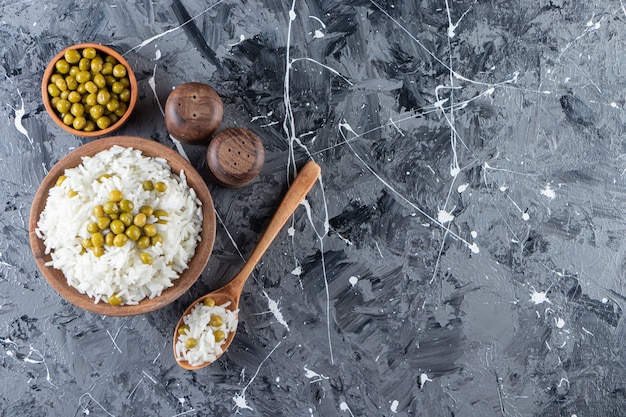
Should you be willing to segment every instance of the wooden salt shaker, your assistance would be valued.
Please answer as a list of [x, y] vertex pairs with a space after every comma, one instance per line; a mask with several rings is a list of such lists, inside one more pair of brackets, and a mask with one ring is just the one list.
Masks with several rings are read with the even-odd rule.
[[207, 150], [207, 164], [216, 182], [225, 187], [232, 188], [238, 188], [248, 184], [258, 175], [264, 163], [264, 147], [258, 136], [248, 129], [240, 128], [228, 128], [218, 133], [211, 141]]

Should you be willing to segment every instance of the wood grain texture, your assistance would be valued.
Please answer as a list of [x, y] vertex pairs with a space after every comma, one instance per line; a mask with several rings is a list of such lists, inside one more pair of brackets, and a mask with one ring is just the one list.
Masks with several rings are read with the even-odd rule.
[[190, 82], [178, 86], [168, 97], [165, 107], [165, 123], [170, 134], [179, 141], [189, 144], [205, 144], [220, 125], [223, 115], [223, 105], [220, 97], [214, 89], [208, 85], [196, 82]]
[[207, 164], [214, 178], [220, 185], [231, 188], [239, 188], [249, 183], [258, 175], [264, 164], [265, 152], [260, 138], [250, 130], [242, 128], [230, 128], [222, 131], [213, 138], [207, 150]]
[[[196, 281], [206, 266], [212, 250], [215, 238], [215, 214], [212, 198], [204, 180], [196, 170], [176, 152], [165, 146], [151, 140], [126, 136], [119, 136], [92, 141], [76, 149], [58, 162], [45, 177], [34, 197], [29, 220], [29, 237], [31, 249], [38, 267], [50, 285], [64, 298], [76, 306], [95, 313], [113, 316], [127, 316], [147, 313], [164, 307], [183, 295]], [[44, 209], [50, 188], [54, 186], [57, 178], [68, 168], [77, 167], [82, 161], [82, 157], [94, 155], [113, 146], [118, 145], [141, 150], [144, 156], [161, 157], [167, 160], [174, 174], [179, 175], [183, 169], [189, 186], [194, 189], [202, 204], [203, 217], [201, 239], [187, 269], [173, 282], [173, 286], [163, 291], [161, 296], [150, 299], [145, 299], [136, 305], [115, 306], [102, 302], [95, 304], [93, 299], [68, 285], [64, 274], [59, 270], [45, 264], [51, 260], [50, 254], [45, 254], [45, 243], [36, 234], [37, 223], [41, 213]]]

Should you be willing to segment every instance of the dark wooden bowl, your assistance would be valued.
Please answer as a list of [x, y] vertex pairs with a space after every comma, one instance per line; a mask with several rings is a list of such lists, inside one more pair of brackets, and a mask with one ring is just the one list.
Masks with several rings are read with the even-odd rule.
[[[103, 45], [92, 43], [83, 43], [70, 46], [59, 52], [50, 62], [46, 68], [43, 75], [41, 88], [42, 100], [47, 112], [54, 122], [65, 131], [77, 136], [86, 137], [98, 137], [107, 136], [121, 127], [125, 124], [131, 115], [136, 105], [138, 96], [138, 88], [135, 75], [131, 67], [121, 54], [109, 47]], [[55, 70], [55, 63], [60, 59], [64, 57], [65, 52], [69, 49], [81, 50], [88, 47], [93, 47], [99, 54], [113, 56], [118, 62], [126, 67], [127, 73], [130, 83], [130, 99], [127, 110], [121, 118], [106, 129], [97, 129], [91, 132], [87, 132], [75, 129], [71, 126], [66, 125], [61, 118], [58, 112], [52, 106], [50, 97], [47, 88], [50, 79]]]
[[[183, 295], [198, 279], [206, 266], [212, 250], [215, 238], [216, 226], [214, 207], [210, 193], [204, 180], [191, 164], [170, 148], [152, 140], [126, 136], [119, 136], [96, 140], [79, 147], [60, 160], [47, 174], [36, 193], [31, 208], [29, 222], [29, 236], [31, 249], [38, 267], [50, 285], [64, 298], [76, 306], [94, 313], [113, 316], [127, 316], [147, 313], [165, 307]], [[94, 299], [70, 286], [61, 270], [45, 265], [52, 257], [45, 254], [45, 245], [35, 232], [40, 215], [45, 207], [50, 187], [54, 186], [57, 178], [64, 173], [65, 169], [81, 165], [83, 156], [92, 156], [113, 146], [118, 145], [141, 150], [144, 156], [161, 157], [167, 160], [173, 173], [180, 176], [180, 170], [184, 170], [188, 185], [194, 189], [202, 204], [203, 217], [201, 239], [187, 269], [173, 282], [174, 286], [163, 290], [161, 296], [150, 299], [146, 298], [136, 305], [115, 306], [104, 302], [94, 303]]]

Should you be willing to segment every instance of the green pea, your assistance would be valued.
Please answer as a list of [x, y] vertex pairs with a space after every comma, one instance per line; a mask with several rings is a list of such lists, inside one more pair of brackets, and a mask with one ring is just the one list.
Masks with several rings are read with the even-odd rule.
[[96, 127], [96, 126], [95, 122], [91, 120], [87, 120], [87, 122], [84, 128], [83, 127], [83, 131], [88, 132], [90, 132], [95, 131]]
[[110, 62], [106, 62], [106, 58], [105, 61], [102, 67], [101, 73], [104, 75], [109, 75], [113, 74], [113, 64]]
[[138, 226], [132, 225], [130, 225], [124, 232], [129, 239], [133, 241], [137, 241], [141, 235], [141, 231]]
[[100, 73], [97, 73], [93, 75], [92, 79], [95, 85], [100, 89], [102, 89], [106, 87], [106, 80], [104, 76]]
[[74, 117], [71, 113], [68, 113], [64, 114], [62, 119], [64, 124], [68, 125], [68, 126], [73, 124], [74, 118]]
[[72, 104], [70, 108], [70, 112], [76, 117], [78, 117], [83, 116], [84, 112], [84, 106], [80, 103], [75, 102], [75, 103]]
[[83, 130], [86, 125], [87, 121], [85, 117], [81, 115], [82, 116], [76, 116], [73, 121], [72, 123], [72, 127], [77, 130]]
[[96, 73], [100, 73], [102, 70], [103, 63], [103, 59], [101, 57], [97, 56], [91, 59], [91, 71]]
[[119, 205], [114, 201], [108, 201], [103, 204], [103, 208], [104, 212], [110, 215], [111, 214], [118, 214], [120, 210], [119, 209]]
[[119, 100], [123, 102], [129, 102], [130, 100], [131, 93], [129, 89], [127, 88], [126, 88], [120, 93], [119, 94]]
[[56, 84], [52, 83], [50, 83], [47, 88], [48, 92], [49, 95], [53, 97], [59, 97], [61, 92], [61, 91]]
[[143, 226], [143, 233], [148, 237], [152, 237], [156, 236], [157, 232], [156, 226], [153, 224], [145, 224], [147, 225]]
[[114, 293], [110, 296], [109, 296], [107, 300], [110, 305], [121, 305], [123, 300], [115, 293]]
[[112, 232], [117, 235], [121, 234], [125, 232], [126, 227], [122, 221], [118, 219], [111, 221], [109, 228], [110, 228], [111, 232]]
[[106, 105], [111, 99], [111, 93], [108, 91], [104, 89], [100, 89], [97, 94], [97, 102], [102, 105]]
[[65, 60], [69, 63], [73, 64], [79, 62], [81, 58], [81, 54], [76, 50], [72, 49], [69, 49], [65, 52], [64, 56]]
[[98, 224], [95, 222], [89, 222], [86, 227], [86, 230], [90, 233], [92, 234], [97, 232], [101, 229], [98, 228]]
[[163, 243], [163, 239], [161, 235], [159, 234], [157, 234], [151, 237], [151, 244], [152, 246], [156, 246], [157, 244], [161, 244]]
[[122, 247], [127, 243], [128, 239], [126, 235], [122, 233], [123, 234], [119, 234], [115, 235], [113, 242], [114, 246], [118, 247]]
[[203, 305], [209, 307], [214, 307], [216, 304], [215, 300], [212, 298], [208, 297], [203, 300]]
[[223, 330], [219, 329], [215, 331], [214, 330], [213, 334], [216, 342], [218, 343], [224, 340], [226, 336], [225, 332]]
[[147, 253], [143, 252], [140, 255], [140, 259], [143, 264], [152, 265], [153, 261], [153, 259], [151, 255]]
[[212, 314], [210, 318], [209, 325], [213, 327], [219, 327], [223, 325], [224, 323], [224, 321], [222, 317], [216, 314]]
[[102, 205], [95, 205], [93, 209], [93, 215], [99, 218], [104, 216], [104, 212], [103, 207]]
[[92, 81], [86, 81], [85, 84], [85, 88], [89, 93], [93, 93], [93, 94], [97, 93], [98, 89], [98, 86]]
[[98, 258], [104, 255], [105, 251], [104, 247], [102, 246], [96, 246], [91, 249], [94, 256], [98, 257]]
[[114, 233], [107, 233], [105, 236], [105, 244], [108, 246], [112, 246], [114, 245], [114, 241], [115, 235]]
[[188, 338], [185, 342], [185, 347], [188, 349], [195, 348], [193, 347], [197, 346], [198, 341], [194, 338]]
[[[93, 93], [89, 93], [85, 98], [85, 104], [89, 105], [90, 106], [94, 106], [98, 105], [97, 100], [97, 94]], [[86, 88], [88, 84], [89, 83], [87, 83]]]
[[[67, 86], [69, 90], [76, 90], [79, 84], [75, 77], [76, 76], [70, 75], [65, 78], [65, 79]], [[76, 68], [78, 67], [74, 67], [72, 68]]]
[[111, 120], [110, 118], [106, 116], [101, 116], [103, 117], [98, 118], [96, 122], [96, 124], [100, 129], [104, 129], [108, 128], [111, 124]]
[[68, 74], [70, 69], [70, 64], [64, 59], [60, 59], [55, 63], [55, 67], [58, 73], [63, 74]]
[[66, 113], [71, 110], [70, 109], [72, 106], [72, 102], [71, 104], [68, 100], [60, 99], [57, 103], [57, 111], [60, 113]]
[[79, 69], [82, 71], [89, 71], [91, 66], [90, 64], [90, 60], [86, 58], [81, 58], [78, 64]]
[[97, 54], [95, 48], [91, 47], [87, 47], [82, 50], [82, 56], [85, 58], [90, 60], [95, 58]]
[[94, 232], [91, 238], [92, 244], [94, 247], [98, 247], [103, 246], [104, 242], [104, 236], [99, 232]]
[[82, 100], [82, 96], [76, 91], [71, 91], [68, 95], [68, 101], [72, 103], [78, 103]]
[[139, 212], [141, 213], [136, 214], [133, 219], [133, 224], [139, 227], [144, 227], [146, 224], [147, 220], [147, 216], [143, 213]]
[[150, 246], [151, 242], [150, 237], [143, 235], [136, 241], [136, 245], [138, 249], [146, 249]]
[[110, 201], [119, 202], [123, 199], [123, 194], [120, 190], [116, 189], [113, 189], [109, 194], [109, 199]]
[[88, 71], [82, 70], [77, 73], [75, 77], [76, 81], [80, 83], [86, 83], [91, 80], [91, 73]]
[[133, 217], [131, 213], [127, 212], [121, 212], [119, 216], [119, 221], [120, 221], [126, 226], [124, 227], [128, 227], [133, 224]]
[[122, 199], [120, 202], [120, 209], [125, 212], [129, 212], [130, 214], [134, 208], [134, 203], [131, 201], [126, 199]]
[[181, 325], [178, 329], [178, 333], [179, 335], [183, 335], [187, 333], [188, 330], [189, 332], [190, 327], [187, 325]]
[[90, 108], [89, 113], [90, 117], [91, 117], [96, 120], [104, 115], [105, 108], [101, 105], [98, 104], [94, 105]]
[[117, 81], [113, 83], [111, 87], [112, 92], [116, 94], [120, 94], [125, 88], [125, 87], [121, 82]]
[[122, 78], [126, 76], [127, 75], [127, 71], [125, 67], [121, 64], [118, 64], [113, 67], [113, 76], [117, 78]]
[[147, 180], [142, 183], [142, 188], [147, 191], [151, 191], [154, 189], [154, 185], [152, 181], [148, 180]]
[[160, 209], [156, 209], [153, 214], [158, 218], [167, 217], [168, 215], [167, 211]]
[[167, 186], [164, 182], [160, 181], [159, 181], [154, 184], [154, 188], [158, 191], [161, 192], [165, 192], [167, 188]]

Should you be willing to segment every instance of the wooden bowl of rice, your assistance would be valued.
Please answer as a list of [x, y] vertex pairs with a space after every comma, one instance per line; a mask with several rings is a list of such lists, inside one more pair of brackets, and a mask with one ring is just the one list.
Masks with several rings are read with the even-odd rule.
[[[206, 266], [214, 244], [216, 225], [214, 207], [210, 193], [204, 180], [191, 164], [172, 149], [152, 140], [126, 136], [117, 136], [92, 141], [75, 149], [53, 166], [42, 182], [34, 197], [29, 217], [29, 236], [31, 249], [38, 267], [49, 284], [64, 298], [76, 306], [94, 313], [113, 316], [128, 316], [148, 313], [164, 307], [176, 300], [188, 290], [200, 276]], [[157, 222], [154, 216], [155, 227], [165, 228], [172, 227], [169, 232], [164, 232], [166, 243], [160, 242], [146, 250], [156, 255], [154, 264], [143, 265], [138, 261], [132, 280], [141, 281], [142, 286], [137, 285], [145, 295], [140, 300], [136, 295], [127, 302], [115, 303], [105, 296], [89, 295], [89, 288], [109, 288], [111, 278], [107, 271], [89, 274], [89, 285], [85, 287], [76, 284], [74, 276], [86, 270], [85, 265], [98, 264], [108, 256], [110, 260], [103, 263], [113, 269], [122, 255], [115, 255], [119, 249], [111, 246], [101, 259], [84, 248], [75, 248], [75, 243], [79, 237], [74, 228], [76, 221], [82, 221], [86, 212], [92, 213], [92, 206], [100, 204], [97, 196], [91, 196], [87, 190], [81, 197], [81, 188], [76, 192], [81, 200], [63, 216], [76, 216], [80, 219], [67, 219], [68, 225], [59, 224], [58, 229], [68, 228], [55, 234], [65, 233], [69, 242], [66, 248], [49, 248], [49, 240], [53, 234], [53, 229], [46, 225], [47, 234], [43, 234], [40, 228], [45, 217], [48, 223], [66, 223], [55, 219], [55, 212], [60, 213], [63, 206], [52, 206], [53, 194], [59, 192], [60, 177], [70, 176], [91, 161], [96, 161], [98, 155], [106, 155], [113, 151], [140, 155], [171, 169], [170, 187], [166, 193], [173, 194], [175, 188], [189, 197], [181, 203], [181, 209], [170, 209], [170, 226], [167, 220]], [[194, 226], [182, 239], [174, 230], [181, 225], [174, 222], [179, 214], [171, 211], [193, 212]], [[67, 274], [52, 265], [68, 253], [76, 253], [80, 249], [81, 253], [75, 256], [79, 263]], [[131, 178], [126, 183], [122, 174], [103, 176], [96, 181], [114, 181], [112, 187], [117, 183], [129, 185]], [[169, 201], [165, 195], [154, 198], [155, 204], [168, 204], [172, 207], [177, 207], [178, 201]], [[129, 278], [120, 287], [118, 299], [124, 299], [121, 294], [126, 291], [132, 293]], [[157, 291], [155, 282], [157, 273], [160, 281], [170, 279], [165, 287]], [[141, 185], [132, 187], [131, 193], [144, 194]], [[159, 270], [158, 265], [164, 265], [167, 273]], [[179, 251], [188, 258], [179, 259]], [[185, 249], [172, 249], [184, 244]], [[130, 242], [121, 248], [133, 247]], [[190, 246], [195, 238], [195, 248]], [[148, 169], [140, 165], [139, 170]], [[176, 270], [173, 278], [172, 267]], [[188, 201], [193, 201], [191, 209]], [[102, 233], [112, 233], [108, 229]], [[50, 201], [51, 208], [46, 207]], [[179, 243], [177, 239], [185, 240]]]

